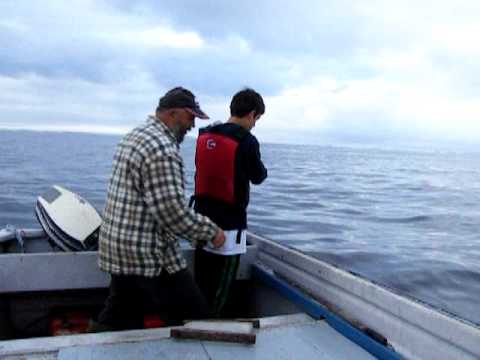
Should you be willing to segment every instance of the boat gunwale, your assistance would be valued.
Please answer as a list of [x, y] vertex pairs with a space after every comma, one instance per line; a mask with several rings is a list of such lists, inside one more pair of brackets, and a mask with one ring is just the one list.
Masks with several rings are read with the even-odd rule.
[[[334, 312], [345, 318], [375, 330], [386, 337], [393, 346], [403, 354], [414, 355], [409, 353], [411, 342], [405, 341], [405, 337], [413, 341], [416, 340], [404, 332], [404, 325], [410, 326], [412, 330], [422, 335], [425, 341], [435, 342], [442, 346], [450, 343], [451, 349], [456, 348], [473, 356], [480, 356], [480, 328], [475, 324], [459, 319], [423, 303], [402, 295], [362, 277], [356, 275], [323, 261], [307, 255], [296, 249], [290, 248], [284, 245], [254, 234], [250, 234], [250, 241], [259, 245], [258, 261], [269, 267], [277, 274], [328, 307]], [[395, 329], [391, 323], [396, 317], [399, 327]], [[369, 310], [371, 318], [363, 314], [360, 310]], [[455, 329], [454, 333], [448, 331], [448, 329]], [[333, 309], [330, 304], [335, 304]]]

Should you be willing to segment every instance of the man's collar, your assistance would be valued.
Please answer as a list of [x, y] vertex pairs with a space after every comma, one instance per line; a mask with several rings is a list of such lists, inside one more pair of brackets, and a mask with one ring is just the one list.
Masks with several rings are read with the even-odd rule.
[[165, 132], [170, 139], [178, 146], [179, 145], [175, 135], [171, 129], [160, 119], [153, 115], [149, 115], [147, 121], [152, 123], [156, 126], [160, 127], [161, 130]]

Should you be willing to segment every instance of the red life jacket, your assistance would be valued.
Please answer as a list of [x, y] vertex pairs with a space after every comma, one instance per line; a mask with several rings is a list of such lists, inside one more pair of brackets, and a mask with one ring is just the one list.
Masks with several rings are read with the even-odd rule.
[[239, 142], [237, 139], [224, 134], [205, 131], [201, 132], [197, 140], [195, 160], [196, 167], [195, 182], [195, 197], [203, 196], [223, 201], [230, 204], [235, 204], [235, 157]]

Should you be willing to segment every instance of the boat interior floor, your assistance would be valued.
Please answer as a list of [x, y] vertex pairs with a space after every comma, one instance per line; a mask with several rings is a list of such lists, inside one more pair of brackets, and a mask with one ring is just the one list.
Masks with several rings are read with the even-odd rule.
[[[172, 329], [178, 329], [187, 327], [165, 328], [64, 336], [54, 337], [32, 340], [26, 339], [9, 342], [6, 349], [0, 344], [0, 352], [5, 353], [3, 360], [47, 360], [114, 359], [118, 360], [131, 359], [252, 359], [374, 359], [374, 357], [329, 326], [325, 320], [317, 320], [303, 313], [258, 318], [250, 332], [256, 336], [255, 344], [248, 344], [219, 341], [180, 339], [171, 337]], [[222, 325], [222, 321], [210, 322], [214, 328], [225, 333], [245, 330], [244, 319], [238, 322], [230, 320]], [[22, 348], [24, 353], [15, 352], [15, 348]]]

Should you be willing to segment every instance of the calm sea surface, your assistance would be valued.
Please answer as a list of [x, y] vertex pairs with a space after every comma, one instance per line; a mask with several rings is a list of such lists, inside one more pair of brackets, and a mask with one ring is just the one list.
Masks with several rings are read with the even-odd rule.
[[[399, 151], [333, 147], [262, 144], [262, 156], [269, 170], [269, 177], [263, 185], [253, 188], [249, 210], [250, 230], [396, 289], [402, 293], [422, 300], [480, 324], [480, 155], [475, 153], [438, 151]], [[58, 184], [77, 192], [92, 203], [100, 211], [103, 207], [114, 148], [120, 137], [85, 134], [14, 131], [0, 131], [0, 228], [7, 224], [23, 227], [39, 227], [33, 212], [36, 197], [53, 184]], [[192, 191], [194, 140], [186, 139], [183, 148], [187, 170], [188, 196]]]

